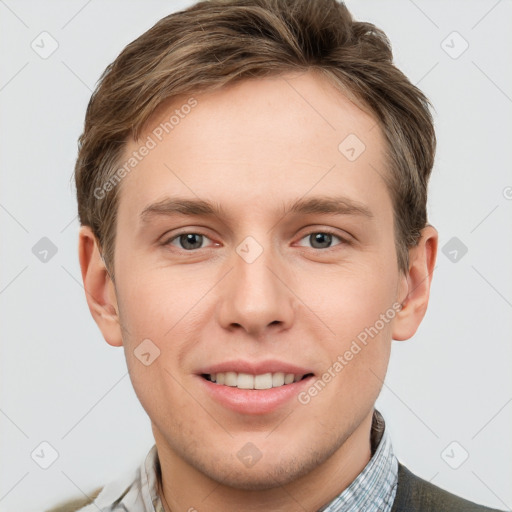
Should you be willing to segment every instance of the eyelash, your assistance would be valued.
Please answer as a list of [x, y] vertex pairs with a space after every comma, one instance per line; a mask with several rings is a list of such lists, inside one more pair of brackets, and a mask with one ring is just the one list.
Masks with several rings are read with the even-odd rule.
[[[350, 245], [349, 241], [333, 231], [328, 229], [323, 229], [321, 230], [317, 230], [311, 231], [305, 234], [299, 241], [301, 241], [309, 237], [314, 234], [327, 234], [332, 236], [341, 242], [331, 247], [323, 248], [317, 248], [311, 247], [311, 249], [319, 251], [326, 252], [332, 250], [339, 245]], [[174, 241], [179, 239], [183, 235], [191, 234], [203, 236], [205, 238], [210, 239], [206, 234], [200, 232], [190, 231], [185, 231], [180, 233], [179, 233], [168, 239], [164, 241], [162, 245], [167, 246], [171, 245]], [[189, 249], [177, 248], [178, 250], [189, 253], [192, 253], [204, 248], [206, 247], [202, 247], [195, 249]]]

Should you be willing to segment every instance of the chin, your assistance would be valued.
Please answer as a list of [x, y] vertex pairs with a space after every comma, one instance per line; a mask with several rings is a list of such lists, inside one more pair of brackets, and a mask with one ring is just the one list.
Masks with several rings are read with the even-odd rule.
[[296, 456], [284, 458], [275, 453], [272, 461], [265, 461], [264, 456], [253, 467], [246, 467], [238, 460], [227, 460], [221, 464], [217, 462], [213, 465], [209, 463], [201, 464], [196, 463], [196, 467], [208, 477], [219, 483], [232, 488], [248, 491], [259, 491], [268, 490], [284, 486], [306, 475], [328, 458], [330, 453], [309, 453], [300, 458]]
[[288, 467], [290, 466], [283, 464], [276, 467], [267, 465], [258, 469], [250, 468], [242, 470], [237, 466], [230, 468], [231, 472], [228, 474], [217, 469], [214, 473], [207, 476], [222, 484], [231, 488], [247, 491], [260, 491], [269, 490], [281, 487], [295, 480], [308, 473], [307, 468]]

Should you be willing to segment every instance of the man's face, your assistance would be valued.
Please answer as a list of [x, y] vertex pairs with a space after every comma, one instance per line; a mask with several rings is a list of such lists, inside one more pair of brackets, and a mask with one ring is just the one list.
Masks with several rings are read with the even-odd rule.
[[[392, 201], [384, 181], [384, 138], [374, 120], [319, 77], [309, 72], [300, 76], [246, 81], [214, 93], [193, 95], [198, 103], [159, 141], [152, 131], [188, 101], [188, 97], [155, 115], [139, 142], [131, 141], [126, 149], [126, 159], [150, 137], [157, 143], [121, 183], [115, 252], [116, 296], [127, 362], [136, 393], [151, 419], [160, 456], [183, 461], [213, 479], [241, 488], [268, 488], [291, 481], [345, 450], [363, 424], [367, 429], [389, 360], [394, 305], [402, 300], [405, 280], [398, 269], [394, 238]], [[215, 211], [174, 209], [172, 201], [208, 202]], [[281, 383], [287, 373], [303, 379], [290, 384]], [[255, 381], [258, 387], [277, 386], [270, 389], [239, 389], [225, 384], [253, 387]], [[331, 373], [329, 380], [311, 391], [325, 372]], [[207, 380], [212, 373], [226, 384]], [[332, 199], [327, 208], [319, 207], [326, 199]]]

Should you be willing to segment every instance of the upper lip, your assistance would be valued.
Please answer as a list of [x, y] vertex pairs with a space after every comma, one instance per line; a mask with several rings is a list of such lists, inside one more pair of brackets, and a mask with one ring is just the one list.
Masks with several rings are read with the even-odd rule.
[[255, 375], [259, 375], [269, 373], [276, 373], [281, 372], [286, 374], [305, 375], [313, 372], [307, 368], [285, 362], [276, 360], [267, 360], [258, 362], [254, 362], [242, 360], [233, 360], [231, 361], [226, 361], [204, 367], [197, 372], [199, 374], [212, 374], [228, 372], [245, 373]]

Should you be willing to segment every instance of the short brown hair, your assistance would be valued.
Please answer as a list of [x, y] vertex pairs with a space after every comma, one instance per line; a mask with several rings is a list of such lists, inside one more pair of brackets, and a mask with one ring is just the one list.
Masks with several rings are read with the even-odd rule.
[[[200, 2], [187, 9], [165, 17], [125, 48], [103, 73], [88, 105], [75, 171], [80, 224], [90, 226], [98, 240], [103, 257], [112, 277], [119, 187], [102, 188], [115, 174], [128, 139], [132, 136], [136, 141], [151, 115], [159, 105], [183, 95], [210, 91], [237, 81], [278, 75], [289, 72], [319, 71], [343, 92], [374, 116], [386, 139], [387, 170], [384, 175], [394, 204], [395, 238], [399, 267], [406, 272], [408, 265], [408, 249], [416, 244], [427, 221], [426, 205], [428, 180], [433, 166], [436, 142], [429, 100], [393, 65], [391, 45], [386, 35], [372, 24], [354, 20], [345, 5], [334, 0], [212, 0]], [[99, 199], [96, 192], [100, 188], [104, 192]]]

